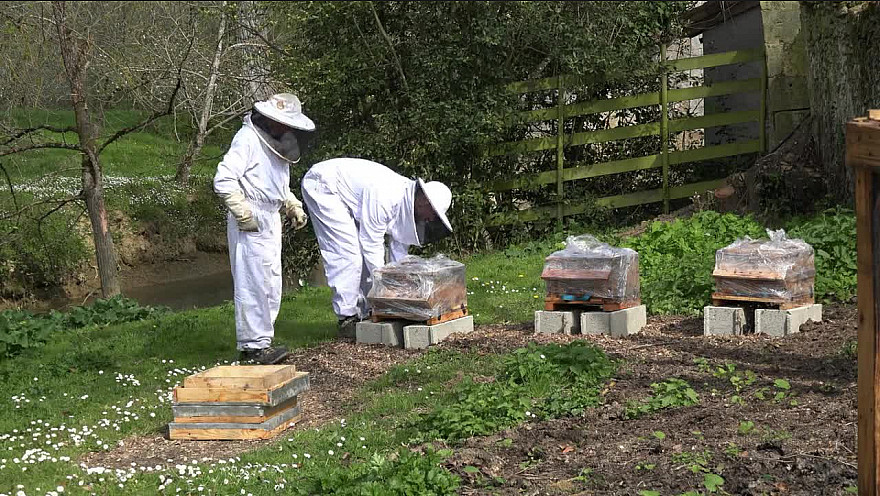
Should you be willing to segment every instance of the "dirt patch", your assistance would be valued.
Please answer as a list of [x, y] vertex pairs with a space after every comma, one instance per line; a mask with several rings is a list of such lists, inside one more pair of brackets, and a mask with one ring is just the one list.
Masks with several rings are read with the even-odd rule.
[[[626, 338], [588, 337], [612, 355], [626, 362], [606, 392], [605, 404], [580, 417], [529, 423], [493, 436], [470, 439], [455, 448], [448, 467], [463, 477], [462, 494], [574, 494], [635, 495], [644, 490], [655, 490], [664, 495], [703, 490], [704, 470], [724, 477], [724, 490], [732, 494], [845, 494], [845, 488], [855, 483], [856, 375], [855, 358], [845, 352], [856, 333], [857, 312], [853, 307], [826, 308], [824, 322], [803, 325], [802, 333], [781, 339], [750, 336], [711, 339], [701, 336], [701, 319], [680, 317], [652, 317], [642, 335]], [[296, 351], [290, 361], [311, 374], [312, 390], [302, 398], [307, 419], [292, 430], [313, 428], [333, 421], [358, 388], [400, 362], [418, 356], [419, 352], [335, 342]], [[132, 464], [148, 466], [227, 458], [272, 442], [169, 442], [160, 433], [130, 439], [110, 452], [89, 454], [82, 460], [90, 466], [128, 467]], [[446, 341], [439, 346], [484, 354], [505, 352], [532, 342], [566, 342], [583, 336], [533, 335], [531, 325], [505, 326], [480, 326], [475, 333]], [[624, 420], [623, 413], [628, 402], [648, 396], [651, 383], [675, 376], [689, 382], [700, 395], [700, 405], [665, 411], [634, 420]], [[758, 380], [740, 393], [746, 404], [732, 403], [733, 389], [728, 379], [716, 377], [693, 362], [698, 357], [714, 365], [733, 363], [737, 371], [753, 370]], [[775, 378], [789, 381], [793, 396], [779, 403], [753, 398], [760, 387], [772, 387]], [[755, 423], [748, 432], [739, 432], [743, 421]], [[468, 465], [480, 469], [476, 474], [464, 470]], [[663, 431], [662, 441], [653, 433]]]
[[[856, 366], [854, 358], [842, 351], [856, 333], [856, 313], [854, 308], [827, 308], [825, 322], [805, 324], [800, 334], [777, 340], [756, 336], [708, 339], [697, 335], [701, 325], [700, 319], [675, 318], [653, 319], [644, 335], [623, 340], [595, 339], [610, 354], [627, 360], [606, 396], [605, 406], [590, 411], [582, 418], [530, 423], [489, 437], [471, 439], [455, 449], [451, 465], [467, 482], [464, 494], [484, 493], [489, 485], [500, 494], [576, 494], [635, 495], [644, 490], [655, 490], [664, 495], [705, 490], [703, 484], [706, 471], [725, 478], [724, 490], [732, 494], [846, 494], [846, 488], [856, 483]], [[657, 413], [634, 420], [625, 420], [623, 413], [628, 402], [649, 396], [651, 383], [675, 376], [688, 381], [701, 396], [700, 405]], [[732, 363], [740, 373], [752, 369], [759, 379], [739, 394], [746, 399], [744, 406], [730, 401], [735, 392], [729, 381], [700, 369], [693, 359], [703, 358], [716, 365]], [[795, 396], [776, 403], [771, 399], [760, 401], [752, 396], [760, 387], [772, 387], [775, 379], [787, 379]], [[479, 474], [470, 474], [462, 469], [469, 465], [480, 469]], [[743, 422], [754, 422], [754, 427], [740, 429]]]

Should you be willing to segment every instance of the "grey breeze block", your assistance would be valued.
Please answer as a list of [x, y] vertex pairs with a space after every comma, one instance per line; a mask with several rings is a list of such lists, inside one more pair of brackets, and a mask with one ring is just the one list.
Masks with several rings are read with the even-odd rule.
[[474, 329], [474, 325], [473, 316], [466, 316], [460, 318], [429, 326], [429, 325], [418, 324], [408, 325], [403, 327], [403, 344], [406, 349], [423, 349], [439, 343], [454, 333], [471, 333]]
[[755, 334], [764, 334], [776, 337], [780, 337], [799, 332], [801, 325], [809, 321], [822, 322], [822, 304], [813, 304], [787, 310], [765, 309], [757, 309], [755, 312]]
[[743, 327], [745, 323], [745, 314], [743, 309], [738, 307], [726, 307], [706, 306], [704, 309], [704, 335], [709, 336], [732, 335], [741, 335]]
[[356, 324], [356, 342], [364, 344], [380, 344], [397, 347], [403, 346], [404, 342], [404, 327], [405, 321], [399, 320], [376, 322], [363, 321]]
[[638, 334], [647, 323], [647, 313], [645, 304], [638, 306], [611, 312], [582, 312], [580, 320], [580, 325], [581, 333], [587, 335], [597, 335], [602, 334], [609, 335], [613, 337], [625, 337], [629, 335]]
[[535, 332], [541, 334], [565, 334], [569, 335], [578, 333], [580, 329], [580, 311], [535, 311]]

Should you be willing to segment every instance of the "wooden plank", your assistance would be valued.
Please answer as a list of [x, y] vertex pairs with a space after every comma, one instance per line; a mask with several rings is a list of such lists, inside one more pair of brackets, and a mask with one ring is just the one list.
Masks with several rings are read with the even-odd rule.
[[761, 144], [759, 139], [745, 142], [703, 147], [691, 150], [672, 152], [669, 155], [671, 164], [673, 165], [725, 157], [743, 154], [759, 152]]
[[763, 59], [764, 55], [763, 47], [755, 49], [751, 49], [732, 51], [667, 61], [664, 65], [671, 71], [682, 71], [740, 63], [745, 63]]
[[748, 122], [761, 122], [761, 111], [738, 111], [736, 112], [726, 112], [695, 117], [671, 120], [669, 123], [669, 130], [671, 133], [680, 132], [687, 130], [708, 128]]
[[815, 302], [813, 298], [805, 298], [792, 300], [781, 298], [757, 297], [751, 296], [729, 295], [716, 292], [712, 294], [713, 305], [718, 306], [725, 306], [724, 303], [737, 302], [744, 302], [759, 303], [778, 306], [782, 310], [786, 310], [811, 305]]
[[868, 110], [868, 118], [874, 120], [880, 120], [880, 109], [872, 109]]
[[285, 411], [298, 405], [298, 398], [294, 397], [274, 407], [269, 407], [257, 405], [243, 405], [219, 406], [215, 403], [195, 404], [178, 404], [172, 406], [174, 421], [180, 423], [261, 423]]
[[875, 127], [876, 121], [857, 120], [848, 122], [846, 130], [846, 164], [856, 169], [855, 200], [857, 223], [857, 298], [859, 314], [857, 362], [858, 376], [858, 430], [857, 434], [858, 492], [864, 495], [880, 495], [880, 439], [878, 439], [880, 406], [880, 385], [878, 361], [880, 324], [877, 296], [880, 291], [880, 219], [880, 199], [877, 192], [880, 187], [875, 169], [880, 163], [865, 144], [874, 135], [880, 137], [880, 127]]
[[[598, 163], [585, 166], [567, 168], [563, 170], [563, 181], [570, 181], [626, 172], [649, 169], [661, 166], [659, 154], [642, 157]], [[520, 188], [530, 188], [556, 182], [556, 171], [550, 171], [536, 174], [519, 176], [514, 179], [495, 182], [489, 185], [490, 191], [503, 191]]]
[[521, 94], [540, 91], [554, 90], [558, 87], [561, 77], [563, 85], [571, 87], [586, 83], [590, 78], [590, 76], [563, 75], [561, 76], [555, 76], [544, 78], [510, 83], [504, 87], [505, 91], [510, 94]]
[[508, 142], [492, 145], [487, 148], [486, 152], [488, 156], [496, 156], [516, 154], [556, 149], [556, 136], [544, 138], [537, 138], [514, 142]]
[[468, 310], [465, 306], [459, 309], [442, 315], [438, 317], [434, 317], [428, 320], [426, 324], [430, 326], [464, 317], [469, 314]]
[[748, 92], [760, 91], [762, 86], [762, 78], [753, 78], [742, 80], [724, 81], [693, 87], [687, 88], [669, 89], [668, 96], [670, 102], [699, 99], [709, 97]]
[[621, 310], [638, 306], [641, 304], [640, 299], [620, 301], [611, 299], [590, 297], [585, 299], [582, 295], [569, 295], [549, 294], [545, 296], [545, 310], [550, 311], [557, 311], [575, 308], [594, 307], [600, 307], [602, 311], [608, 312]]
[[[663, 189], [656, 189], [601, 198], [594, 201], [575, 204], [565, 205], [564, 210], [564, 216], [581, 214], [596, 206], [611, 208], [619, 208], [663, 201]], [[556, 206], [550, 207], [534, 207], [527, 210], [497, 213], [490, 216], [486, 222], [487, 226], [495, 226], [523, 222], [528, 222], [552, 218], [556, 211]], [[687, 198], [717, 188], [726, 183], [724, 179], [717, 179], [673, 187], [669, 191], [669, 199]]]
[[752, 272], [738, 272], [716, 269], [712, 272], [714, 277], [719, 277], [737, 279], [750, 279], [761, 280], [784, 281], [785, 277], [781, 273], [756, 271]]
[[275, 406], [309, 389], [309, 377], [307, 372], [297, 372], [293, 378], [288, 381], [270, 389], [215, 388], [195, 388], [179, 387], [174, 389], [174, 402], [179, 403], [206, 403], [210, 402], [256, 404]]
[[565, 106], [565, 117], [571, 117], [633, 108], [656, 105], [659, 105], [659, 92], [652, 92], [628, 96], [585, 102], [578, 103]]
[[642, 124], [627, 126], [621, 126], [608, 129], [588, 132], [574, 133], [568, 141], [568, 146], [574, 146], [619, 140], [656, 135], [660, 133], [660, 122]]
[[241, 366], [218, 366], [185, 378], [184, 387], [204, 388], [209, 387], [222, 387], [252, 389], [270, 389], [277, 385], [288, 381], [295, 375], [296, 369], [294, 365], [245, 365]]
[[302, 416], [300, 407], [295, 407], [272, 420], [259, 424], [211, 423], [200, 424], [184, 423], [186, 424], [168, 423], [169, 433], [169, 439], [174, 440], [250, 440], [271, 439], [301, 420]]

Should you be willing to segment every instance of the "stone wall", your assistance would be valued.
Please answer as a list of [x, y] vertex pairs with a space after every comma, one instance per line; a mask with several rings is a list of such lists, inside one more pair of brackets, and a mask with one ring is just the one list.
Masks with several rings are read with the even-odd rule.
[[809, 115], [810, 103], [807, 88], [807, 79], [808, 73], [803, 29], [801, 23], [799, 2], [791, 1], [761, 1], [761, 20], [763, 27], [767, 69], [767, 116], [768, 146], [772, 149], [788, 136], [802, 119]]
[[808, 92], [813, 116], [813, 132], [830, 192], [838, 201], [848, 201], [852, 199], [854, 185], [852, 172], [845, 167], [845, 123], [854, 117], [864, 115], [869, 108], [880, 108], [880, 6], [875, 2], [802, 2], [801, 14], [809, 62]]

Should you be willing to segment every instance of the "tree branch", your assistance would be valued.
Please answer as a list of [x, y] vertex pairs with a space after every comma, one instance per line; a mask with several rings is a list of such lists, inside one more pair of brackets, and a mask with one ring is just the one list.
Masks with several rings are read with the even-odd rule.
[[191, 36], [186, 52], [182, 58], [177, 70], [177, 79], [175, 87], [170, 96], [166, 108], [155, 112], [142, 122], [138, 124], [124, 128], [116, 132], [109, 138], [97, 149], [98, 155], [109, 145], [126, 134], [137, 131], [145, 127], [161, 117], [171, 114], [174, 110], [174, 106], [177, 95], [183, 83], [183, 77], [182, 75], [184, 63], [188, 59], [195, 40], [195, 36]]
[[58, 127], [47, 125], [41, 125], [34, 127], [16, 130], [12, 134], [2, 145], [7, 145], [27, 135], [40, 130], [47, 130], [53, 132], [62, 134], [68, 132], [76, 132], [76, 130], [73, 126], [67, 127]]
[[384, 29], [373, 2], [371, 0], [369, 4], [373, 14], [374, 19], [381, 34], [387, 43], [392, 53], [395, 63], [403, 84], [404, 90], [409, 94], [409, 90], [405, 74], [399, 58], [393, 44], [393, 41]]
[[20, 147], [13, 147], [0, 151], [0, 157], [38, 149], [48, 149], [52, 148], [59, 149], [65, 149], [83, 152], [83, 149], [77, 144], [73, 144], [53, 142], [49, 142], [47, 143], [36, 143], [31, 145]]
[[4, 165], [0, 162], [0, 170], [2, 170], [6, 179], [9, 188], [13, 203], [14, 209], [18, 211], [18, 206], [17, 199], [10, 175]]

